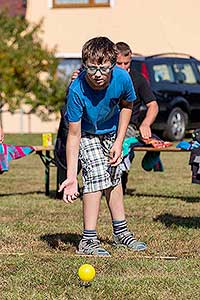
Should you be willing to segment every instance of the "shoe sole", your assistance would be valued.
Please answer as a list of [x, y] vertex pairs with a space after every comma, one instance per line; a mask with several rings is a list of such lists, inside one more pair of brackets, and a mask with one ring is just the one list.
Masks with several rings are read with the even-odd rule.
[[143, 251], [147, 250], [147, 247], [143, 249], [136, 249], [129, 247], [125, 245], [119, 244], [113, 244], [113, 247], [118, 248], [125, 248], [132, 251], [137, 252]]
[[91, 257], [95, 257], [108, 258], [112, 256], [110, 255], [106, 255], [92, 254], [86, 254], [82, 252], [76, 251], [76, 255], [80, 256]]

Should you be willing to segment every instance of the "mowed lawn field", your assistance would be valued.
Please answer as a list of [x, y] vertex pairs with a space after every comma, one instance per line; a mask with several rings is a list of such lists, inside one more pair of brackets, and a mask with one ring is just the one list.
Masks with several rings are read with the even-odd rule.
[[[141, 162], [144, 153], [137, 153], [132, 166], [128, 186], [128, 194], [124, 197], [127, 219], [130, 231], [134, 232], [137, 238], [147, 243], [149, 249], [142, 253], [137, 253], [123, 249], [112, 248], [112, 231], [110, 218], [104, 197], [102, 201], [98, 225], [98, 233], [104, 247], [113, 255], [109, 258], [80, 257], [75, 254], [82, 230], [82, 218], [81, 201], [77, 200], [71, 205], [66, 205], [63, 201], [55, 199], [56, 179], [56, 167], [51, 167], [51, 194], [49, 198], [44, 195], [44, 167], [38, 155], [32, 154], [24, 158], [10, 162], [10, 170], [0, 176], [0, 300], [51, 300], [78, 299], [96, 300], [109, 299], [166, 300], [175, 299], [200, 299], [200, 185], [191, 184], [191, 170], [188, 164], [189, 158], [189, 153], [162, 153], [161, 157], [165, 168], [165, 172], [147, 172], [142, 169]], [[90, 287], [81, 287], [77, 274], [77, 269], [84, 263], [90, 263], [96, 268], [96, 276]], [[41, 145], [41, 135], [7, 135], [5, 143]]]

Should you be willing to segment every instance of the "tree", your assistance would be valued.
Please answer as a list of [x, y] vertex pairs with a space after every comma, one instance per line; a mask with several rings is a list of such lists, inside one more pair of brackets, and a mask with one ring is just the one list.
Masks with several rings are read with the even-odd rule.
[[12, 17], [8, 16], [5, 12], [0, 12], [0, 98], [0, 109], [4, 104], [8, 104], [8, 111], [13, 112], [17, 109], [21, 108], [24, 104], [28, 104], [30, 108], [28, 112], [34, 112], [43, 117], [48, 117], [51, 113], [59, 111], [64, 102], [66, 83], [61, 77], [57, 76], [57, 66], [58, 62], [55, 56], [55, 49], [49, 50], [43, 46], [40, 38], [41, 34], [41, 22], [36, 25], [31, 24], [26, 20], [20, 16]]

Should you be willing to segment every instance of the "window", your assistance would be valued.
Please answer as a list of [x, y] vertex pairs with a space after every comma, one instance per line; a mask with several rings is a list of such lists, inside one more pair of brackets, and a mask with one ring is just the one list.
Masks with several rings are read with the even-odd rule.
[[27, 6], [27, 0], [22, 0], [22, 7], [26, 8]]
[[200, 74], [200, 64], [197, 64], [197, 68]]
[[106, 7], [110, 6], [110, 0], [53, 0], [53, 7], [56, 8], [73, 8], [78, 7], [76, 8], [85, 7]]
[[180, 82], [180, 83], [193, 84], [197, 83], [197, 81], [191, 65], [186, 63], [182, 64], [180, 63], [173, 65], [176, 77], [176, 80]]
[[67, 77], [71, 76], [71, 75], [73, 72], [81, 67], [82, 62], [81, 58], [62, 58], [64, 59], [59, 59], [59, 62], [57, 70], [58, 72], [58, 76], [63, 78], [64, 80], [68, 78]]
[[166, 81], [171, 82], [175, 82], [173, 72], [171, 66], [166, 64], [158, 64], [160, 65], [155, 65], [153, 66], [154, 76], [154, 80], [157, 82], [161, 82]]

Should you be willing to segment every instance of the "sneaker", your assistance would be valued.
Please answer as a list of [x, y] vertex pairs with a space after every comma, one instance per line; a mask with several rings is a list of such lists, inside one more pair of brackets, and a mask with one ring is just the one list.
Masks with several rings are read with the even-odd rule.
[[[143, 242], [137, 241], [131, 233], [128, 231], [118, 235], [113, 235], [113, 245], [117, 247], [126, 247], [133, 250], [134, 251], [143, 251], [147, 249], [147, 245]], [[131, 240], [129, 239], [133, 240], [131, 242], [127, 242]]]
[[78, 249], [76, 252], [77, 254], [86, 255], [105, 256], [103, 257], [111, 256], [109, 252], [103, 248], [100, 247], [100, 241], [97, 239], [87, 239], [89, 240], [84, 239], [84, 240], [82, 239], [79, 244]]

